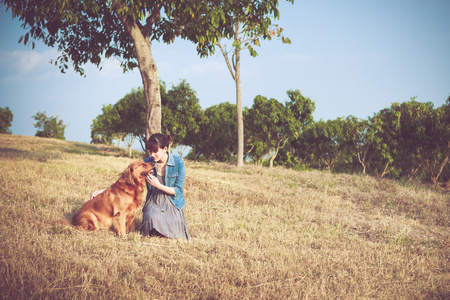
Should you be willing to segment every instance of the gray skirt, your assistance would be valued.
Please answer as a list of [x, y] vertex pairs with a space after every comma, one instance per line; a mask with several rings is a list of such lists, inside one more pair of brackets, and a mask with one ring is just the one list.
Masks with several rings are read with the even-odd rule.
[[[169, 238], [180, 239], [189, 239], [187, 223], [185, 218], [184, 209], [178, 209], [171, 201], [168, 195], [160, 190], [157, 189], [143, 210], [143, 219], [140, 231], [145, 235], [161, 235]], [[164, 176], [158, 176], [158, 180], [164, 185], [165, 183]]]

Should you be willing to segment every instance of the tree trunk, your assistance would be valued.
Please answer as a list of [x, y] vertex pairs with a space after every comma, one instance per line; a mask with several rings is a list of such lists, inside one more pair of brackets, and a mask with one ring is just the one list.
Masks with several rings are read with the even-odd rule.
[[358, 159], [358, 160], [363, 168], [363, 173], [365, 176], [366, 172], [366, 163], [365, 161], [366, 155], [365, 153], [363, 158], [361, 158], [361, 154], [360, 151], [357, 150], [357, 155], [356, 155]]
[[274, 147], [273, 151], [269, 152], [270, 157], [269, 158], [269, 168], [273, 168], [273, 163], [277, 156], [280, 148], [277, 146], [279, 146], [279, 142], [276, 147]]
[[159, 73], [151, 51], [149, 36], [143, 34], [137, 25], [132, 19], [128, 19], [118, 16], [133, 41], [135, 48], [140, 72], [144, 88], [144, 94], [146, 101], [146, 121], [145, 140], [148, 140], [151, 135], [157, 133], [161, 133], [161, 105], [160, 86]]
[[159, 73], [152, 55], [150, 44], [150, 40], [146, 39], [140, 43], [135, 44], [139, 66], [144, 88], [144, 93], [146, 101], [146, 140], [148, 140], [152, 134], [161, 133], [161, 105], [160, 86]]
[[280, 149], [284, 148], [284, 147], [289, 139], [287, 138], [283, 140], [284, 139], [279, 140], [273, 150], [272, 154], [270, 154], [269, 164], [269, 168], [271, 168], [273, 167], [273, 163], [276, 158], [278, 154]]
[[123, 139], [125, 146], [128, 148], [129, 154], [130, 159], [132, 156], [132, 146], [134, 143], [136, 139], [136, 136], [132, 135], [127, 135], [126, 137], [125, 135], [124, 141]]
[[237, 163], [238, 168], [243, 166], [244, 146], [244, 126], [243, 122], [242, 103], [241, 78], [240, 80], [240, 50], [236, 48], [235, 54], [236, 64], [235, 68], [236, 76], [236, 98], [237, 120], [238, 140]]
[[419, 161], [420, 161], [422, 166], [425, 170], [425, 172], [429, 177], [434, 186], [435, 185], [436, 185], [441, 174], [444, 168], [449, 161], [449, 155], [446, 155], [441, 164], [438, 163], [437, 158], [434, 159], [434, 164], [430, 163], [430, 160], [419, 157]]
[[[220, 48], [225, 59], [227, 66], [236, 85], [236, 100], [237, 118], [238, 140], [237, 163], [238, 168], [243, 166], [244, 146], [244, 129], [242, 109], [242, 94], [240, 74], [240, 50], [237, 48], [235, 48], [233, 66], [231, 65], [229, 60], [228, 55], [225, 50], [220, 43], [216, 43]], [[235, 35], [234, 40], [237, 41], [239, 40], [239, 24], [240, 23], [236, 22], [235, 27]]]
[[269, 159], [269, 168], [273, 168], [273, 162], [276, 157], [276, 155], [274, 154], [272, 154]]
[[393, 170], [393, 167], [389, 168], [390, 162], [387, 162], [383, 171], [381, 175], [381, 179], [382, 178], [386, 175], [391, 171]]

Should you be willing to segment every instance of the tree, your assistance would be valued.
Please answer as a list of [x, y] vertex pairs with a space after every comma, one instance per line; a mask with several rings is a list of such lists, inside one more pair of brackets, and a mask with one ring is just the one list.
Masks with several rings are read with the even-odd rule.
[[204, 113], [199, 103], [196, 93], [184, 79], [177, 85], [172, 87], [169, 91], [165, 92], [165, 86], [161, 86], [162, 108], [162, 133], [172, 136], [171, 147], [183, 144], [188, 146], [189, 140], [199, 132]]
[[297, 130], [290, 125], [293, 123], [293, 113], [277, 100], [273, 98], [269, 99], [260, 95], [254, 98], [254, 102], [251, 108], [246, 110], [245, 115], [247, 132], [248, 130], [250, 138], [249, 143], [255, 150], [260, 162], [263, 157], [268, 156], [269, 158], [269, 167], [273, 167], [273, 162], [277, 155], [279, 150], [284, 147], [293, 134]]
[[66, 125], [64, 125], [62, 120], [57, 120], [58, 115], [55, 117], [47, 117], [45, 112], [38, 112], [33, 118], [38, 122], [32, 125], [37, 128], [37, 132], [35, 136], [41, 137], [61, 139], [61, 140], [65, 140], [64, 136]]
[[402, 150], [399, 146], [400, 130], [400, 115], [393, 108], [399, 104], [394, 103], [391, 107], [383, 109], [374, 115], [370, 120], [375, 132], [376, 146], [378, 153], [375, 164], [374, 169], [382, 178], [392, 172], [398, 172], [397, 164], [402, 160], [403, 155], [398, 151]]
[[337, 119], [325, 121], [321, 120], [313, 123], [305, 128], [301, 137], [297, 142], [297, 148], [301, 150], [301, 154], [310, 164], [315, 165], [321, 170], [324, 165], [328, 170], [333, 171], [334, 167], [339, 161], [345, 149], [346, 143], [343, 133], [344, 121], [341, 117]]
[[344, 133], [346, 136], [349, 143], [350, 152], [356, 157], [363, 169], [363, 174], [366, 174], [367, 165], [371, 162], [377, 152], [376, 148], [377, 140], [374, 128], [371, 124], [369, 120], [362, 120], [357, 118], [353, 116], [348, 116], [345, 120], [344, 129]]
[[174, 0], [154, 1], [138, 0], [134, 1], [118, 0], [105, 1], [93, 0], [44, 0], [40, 1], [22, 0], [0, 0], [12, 13], [13, 18], [18, 18], [28, 31], [19, 41], [25, 44], [41, 41], [47, 46], [57, 47], [61, 55], [52, 62], [59, 67], [63, 73], [68, 69], [69, 59], [72, 63], [74, 70], [82, 75], [84, 74], [83, 65], [89, 62], [101, 68], [101, 60], [113, 57], [118, 58], [124, 71], [132, 69], [138, 65], [141, 74], [146, 102], [146, 127], [145, 134], [147, 138], [153, 133], [161, 132], [161, 103], [159, 74], [151, 49], [151, 41], [173, 42], [176, 36], [199, 43], [199, 51], [206, 54], [213, 50], [210, 44], [215, 44], [219, 36], [228, 35], [227, 30], [230, 26], [227, 19], [226, 6], [216, 1], [178, 1]]
[[298, 136], [300, 135], [303, 128], [313, 123], [313, 115], [312, 115], [315, 110], [315, 103], [308, 97], [304, 97], [299, 90], [288, 90], [287, 94], [290, 100], [285, 104], [287, 109], [293, 113], [293, 119], [290, 120], [295, 122], [289, 125], [296, 130], [295, 135]]
[[370, 120], [374, 127], [377, 140], [377, 145], [379, 160], [384, 166], [382, 169], [381, 176], [393, 173], [392, 177], [424, 178], [425, 175], [432, 183], [436, 183], [449, 161], [450, 147], [450, 116], [448, 103], [437, 109], [434, 109], [434, 105], [430, 102], [422, 103], [416, 101], [414, 97], [411, 100], [403, 103], [393, 103], [390, 108], [383, 109]]
[[11, 128], [10, 130], [9, 127], [11, 127], [11, 123], [13, 120], [13, 115], [9, 107], [4, 107], [6, 108], [0, 108], [0, 133], [7, 134], [12, 134]]
[[236, 152], [236, 147], [237, 143], [235, 143], [237, 128], [235, 113], [236, 106], [228, 102], [224, 102], [210, 107], [205, 110], [203, 120], [200, 124], [199, 132], [194, 136], [190, 136], [188, 145], [189, 144], [192, 148], [193, 155], [196, 160], [200, 155], [204, 155], [207, 161], [209, 161], [213, 159], [219, 161], [229, 161]]
[[284, 148], [288, 141], [298, 138], [302, 133], [303, 128], [311, 123], [313, 120], [312, 114], [315, 109], [315, 103], [309, 98], [304, 97], [299, 90], [288, 90], [287, 93], [289, 100], [284, 105], [275, 99], [268, 99], [262, 96], [257, 96], [254, 100], [253, 106], [245, 111], [245, 120], [248, 143], [248, 151], [260, 164], [266, 155], [269, 157], [269, 167], [272, 167], [280, 149]]
[[114, 139], [122, 140], [122, 136], [118, 136], [116, 132], [116, 125], [118, 122], [119, 115], [112, 104], [102, 106], [102, 114], [98, 115], [97, 118], [93, 119], [93, 123], [91, 125], [91, 143], [100, 143], [104, 144], [111, 145]]
[[[131, 154], [131, 147], [137, 138], [145, 152], [145, 141], [144, 137], [145, 133], [145, 96], [142, 88], [132, 89], [132, 90], [113, 105], [104, 106], [102, 109], [103, 113], [93, 120], [91, 127], [92, 142], [112, 142], [113, 139], [119, 139], [119, 144], [123, 140]], [[162, 101], [162, 133], [172, 135], [174, 145], [182, 143], [188, 143], [187, 139], [189, 135], [195, 135], [199, 129], [199, 125], [202, 121], [203, 112], [200, 106], [195, 92], [184, 79], [180, 84], [167, 91], [163, 81], [160, 88]]]
[[290, 100], [285, 104], [288, 110], [292, 111], [294, 119], [292, 119], [295, 123], [292, 125], [294, 129], [294, 134], [291, 139], [290, 144], [289, 150], [284, 150], [283, 156], [286, 164], [291, 165], [296, 165], [297, 168], [304, 168], [302, 166], [304, 161], [302, 159], [298, 160], [299, 156], [297, 152], [302, 152], [297, 150], [296, 146], [303, 133], [304, 129], [314, 122], [312, 113], [315, 111], [315, 103], [308, 97], [304, 97], [299, 90], [288, 90], [287, 94]]
[[448, 117], [448, 109], [445, 105], [438, 109], [434, 109], [433, 102], [420, 103], [413, 98], [408, 102], [404, 102], [397, 108], [400, 113], [400, 135], [403, 146], [405, 150], [413, 155], [420, 168], [427, 176], [433, 184], [436, 184], [443, 169], [449, 161], [450, 151], [450, 123]]
[[114, 108], [118, 116], [114, 125], [114, 131], [123, 137], [124, 144], [128, 148], [130, 158], [132, 153], [131, 148], [137, 138], [141, 141], [141, 146], [145, 135], [145, 113], [145, 100], [142, 88], [132, 89], [132, 91], [124, 96], [124, 97], [114, 104]]
[[[289, 39], [282, 36], [282, 28], [272, 24], [272, 19], [279, 19], [278, 1], [270, 1], [265, 0], [261, 1], [246, 1], [230, 2], [225, 4], [230, 5], [231, 30], [225, 38], [233, 41], [231, 52], [227, 52], [226, 47], [220, 41], [216, 44], [221, 50], [226, 62], [228, 68], [236, 86], [236, 107], [237, 113], [238, 139], [237, 166], [243, 166], [244, 146], [244, 125], [242, 109], [242, 90], [240, 70], [240, 66], [241, 50], [247, 49], [252, 57], [256, 57], [258, 53], [254, 50], [254, 46], [260, 46], [260, 40], [270, 39], [276, 36], [280, 38], [283, 43], [290, 43]], [[232, 53], [231, 61], [228, 53]], [[293, 0], [287, 1], [293, 3]]]

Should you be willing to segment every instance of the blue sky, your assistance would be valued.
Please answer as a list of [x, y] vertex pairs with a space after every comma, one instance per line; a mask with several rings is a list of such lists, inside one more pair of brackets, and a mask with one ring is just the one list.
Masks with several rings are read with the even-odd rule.
[[[276, 40], [265, 42], [257, 49], [259, 56], [253, 59], [246, 53], [242, 56], [241, 71], [244, 106], [250, 107], [256, 95], [261, 95], [283, 102], [287, 100], [286, 90], [297, 89], [315, 102], [314, 120], [326, 120], [351, 115], [364, 119], [395, 102], [402, 102], [414, 97], [421, 102], [433, 102], [436, 108], [443, 105], [450, 93], [450, 0], [296, 0], [294, 5], [280, 1], [281, 18], [277, 22], [292, 41], [292, 45], [285, 45]], [[36, 132], [33, 116], [39, 111], [45, 111], [48, 116], [59, 116], [67, 126], [65, 136], [68, 141], [90, 142], [90, 127], [92, 120], [101, 113], [102, 105], [116, 102], [132, 89], [143, 85], [138, 70], [123, 74], [116, 60], [106, 60], [101, 71], [89, 64], [85, 66], [87, 77], [82, 77], [72, 71], [62, 75], [49, 61], [58, 57], [57, 50], [38, 43], [34, 50], [29, 46], [18, 45], [18, 39], [26, 32], [17, 20], [12, 20], [11, 13], [0, 6], [0, 107], [9, 107], [14, 115], [11, 129], [13, 134], [34, 136]], [[169, 86], [185, 79], [197, 93], [201, 106], [205, 108], [223, 102], [235, 103], [235, 87], [220, 51], [206, 59], [198, 58], [193, 44], [177, 39], [174, 44], [169, 45], [153, 42], [152, 49], [161, 77]]]

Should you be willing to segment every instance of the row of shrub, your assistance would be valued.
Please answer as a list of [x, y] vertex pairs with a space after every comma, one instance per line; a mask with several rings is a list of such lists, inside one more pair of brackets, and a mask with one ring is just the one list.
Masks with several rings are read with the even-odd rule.
[[[255, 97], [252, 107], [244, 107], [243, 112], [244, 120], [245, 162], [271, 166], [280, 165], [296, 169], [304, 169], [311, 168], [336, 172], [361, 173], [393, 178], [405, 178], [433, 182], [450, 180], [449, 162], [450, 144], [450, 96], [445, 104], [437, 108], [431, 102], [421, 103], [414, 98], [401, 103], [395, 103], [366, 119], [349, 116], [326, 121], [322, 120], [315, 121], [312, 115], [315, 109], [315, 103], [309, 98], [304, 97], [299, 90], [290, 90], [286, 92], [289, 100], [284, 103], [261, 96]], [[191, 149], [187, 157], [194, 160], [232, 162], [236, 160], [237, 140], [236, 105], [226, 102], [202, 109], [195, 92], [184, 80], [168, 89], [164, 83], [161, 87], [162, 109], [162, 130], [164, 134], [171, 134], [173, 141], [172, 147], [187, 147]], [[91, 124], [92, 143], [110, 143], [114, 140], [123, 141], [130, 149], [135, 140], [139, 141], [144, 151], [145, 119], [145, 98], [141, 88], [133, 90], [113, 105], [104, 106], [100, 115]]]

